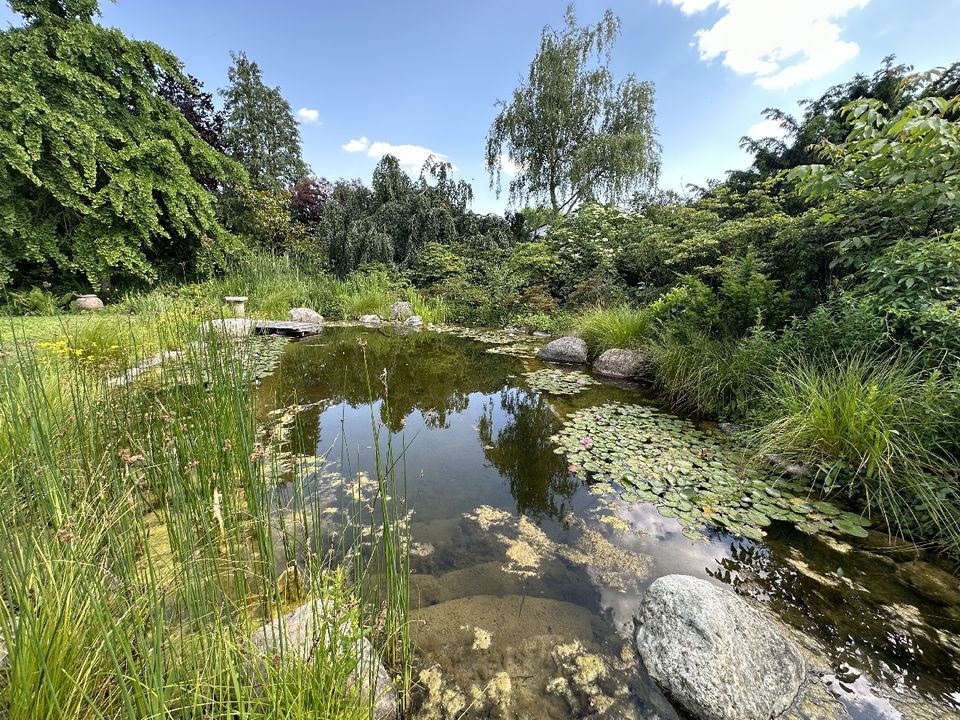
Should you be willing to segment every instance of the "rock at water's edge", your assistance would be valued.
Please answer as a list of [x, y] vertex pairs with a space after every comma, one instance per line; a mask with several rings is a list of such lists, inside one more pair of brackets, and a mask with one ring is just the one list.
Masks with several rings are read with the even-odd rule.
[[410, 326], [419, 326], [423, 324], [422, 316], [417, 315], [413, 315], [405, 320], [404, 324]]
[[391, 318], [394, 320], [404, 320], [414, 315], [414, 311], [411, 303], [406, 301], [399, 301], [392, 304], [389, 309]]
[[563, 336], [546, 344], [538, 353], [538, 357], [542, 360], [554, 362], [577, 364], [584, 364], [587, 360], [587, 345], [582, 339], [572, 336]]
[[698, 720], [767, 720], [784, 712], [794, 700], [805, 677], [805, 664], [797, 647], [775, 627], [741, 599], [702, 580], [684, 575], [666, 575], [653, 582], [642, 599], [638, 613], [637, 649], [650, 675]]
[[369, 314], [360, 316], [359, 321], [360, 323], [368, 325], [379, 325], [383, 322], [379, 315], [373, 314]]
[[297, 322], [317, 324], [323, 323], [324, 319], [322, 315], [309, 308], [301, 307], [293, 308], [289, 311], [289, 317], [292, 322]]
[[615, 348], [604, 352], [594, 360], [593, 369], [597, 374], [608, 377], [626, 379], [639, 377], [643, 372], [646, 365], [646, 358], [640, 353], [632, 350]]
[[[269, 658], [283, 653], [304, 662], [309, 660], [318, 642], [320, 633], [330, 633], [331, 629], [327, 611], [322, 600], [317, 599], [295, 609], [285, 616], [264, 625], [254, 632], [251, 638], [252, 645], [264, 656]], [[389, 674], [380, 661], [367, 638], [360, 638], [354, 646], [358, 661], [357, 668], [346, 678], [348, 687], [358, 682], [360, 698], [374, 697], [375, 702], [372, 720], [397, 720], [398, 696]], [[371, 689], [371, 679], [375, 685]]]

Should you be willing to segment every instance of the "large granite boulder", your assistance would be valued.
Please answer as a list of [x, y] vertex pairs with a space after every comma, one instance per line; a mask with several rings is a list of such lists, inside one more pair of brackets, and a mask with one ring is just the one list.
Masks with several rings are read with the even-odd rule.
[[538, 353], [538, 357], [542, 360], [553, 362], [580, 364], [587, 363], [587, 344], [581, 339], [574, 336], [563, 336], [546, 344]]
[[[295, 609], [286, 615], [262, 626], [253, 633], [251, 641], [256, 651], [267, 660], [281, 656], [307, 663], [320, 644], [331, 641], [330, 633], [337, 621], [323, 600], [317, 599]], [[364, 637], [357, 640], [352, 647], [358, 664], [346, 681], [348, 689], [358, 683], [358, 690], [361, 698], [373, 697], [374, 703], [373, 720], [397, 720], [398, 696], [389, 674], [379, 659], [368, 639]], [[350, 628], [345, 621], [341, 629], [350, 634]]]
[[323, 323], [324, 317], [310, 308], [300, 307], [292, 308], [289, 312], [289, 319], [293, 322], [319, 324]]
[[703, 580], [683, 575], [666, 575], [653, 582], [641, 601], [638, 613], [637, 649], [649, 673], [674, 699], [699, 720], [769, 720], [785, 712], [794, 700], [805, 678], [805, 663], [797, 647], [776, 627], [740, 598]]
[[406, 301], [399, 301], [392, 304], [389, 309], [391, 318], [394, 320], [404, 320], [414, 315], [414, 311], [411, 303]]
[[382, 324], [382, 320], [379, 315], [373, 314], [361, 315], [358, 321], [362, 324], [374, 326], [378, 326]]
[[633, 350], [615, 348], [607, 350], [597, 357], [594, 363], [593, 368], [596, 373], [603, 376], [622, 379], [639, 377], [644, 371], [646, 364], [646, 358], [641, 354]]
[[419, 326], [423, 325], [423, 321], [421, 316], [417, 315], [412, 315], [405, 320], [404, 324], [408, 326]]

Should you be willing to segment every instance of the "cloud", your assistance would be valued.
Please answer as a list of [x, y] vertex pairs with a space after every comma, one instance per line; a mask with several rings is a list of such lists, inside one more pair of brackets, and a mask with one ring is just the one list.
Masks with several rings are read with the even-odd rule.
[[342, 145], [342, 149], [347, 152], [359, 152], [365, 150], [369, 145], [369, 140], [365, 136], [358, 139], [351, 139], [346, 144]]
[[[368, 157], [379, 159], [388, 154], [395, 156], [402, 168], [412, 175], [418, 176], [425, 161], [431, 156], [443, 161], [449, 160], [446, 155], [422, 146], [409, 144], [392, 144], [388, 142], [379, 141], [371, 143], [367, 137], [361, 137], [357, 139], [351, 139], [341, 147], [345, 152], [358, 152], [365, 151]], [[452, 170], [457, 170], [455, 165]]]
[[776, 139], [782, 139], [790, 132], [777, 120], [768, 119], [756, 123], [747, 130], [746, 136], [758, 140], [771, 138]]
[[851, 11], [865, 7], [871, 0], [661, 0], [676, 6], [686, 15], [701, 13], [715, 6], [722, 14], [711, 27], [696, 32], [696, 44], [702, 60], [709, 61], [721, 57], [724, 65], [739, 74], [754, 76], [756, 84], [766, 89], [784, 89], [825, 75], [856, 56], [860, 49], [856, 42], [841, 40], [842, 27], [836, 23]]
[[320, 122], [319, 110], [305, 107], [301, 107], [297, 112], [296, 115], [299, 121], [304, 124], [312, 124]]
[[520, 173], [521, 166], [510, 158], [508, 154], [501, 154], [499, 157], [501, 171], [508, 176], [514, 177]]

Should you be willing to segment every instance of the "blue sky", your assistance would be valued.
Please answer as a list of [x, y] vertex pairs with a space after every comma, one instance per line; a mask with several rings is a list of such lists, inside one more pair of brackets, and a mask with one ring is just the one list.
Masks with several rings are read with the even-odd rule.
[[[317, 176], [369, 178], [380, 153], [391, 150], [412, 167], [429, 150], [442, 154], [457, 167], [457, 175], [474, 183], [477, 211], [502, 211], [506, 198], [495, 199], [483, 167], [484, 140], [498, 99], [507, 98], [526, 72], [544, 24], [560, 25], [566, 3], [541, 0], [429, 0], [414, 3], [358, 0], [352, 2], [220, 0], [123, 0], [104, 4], [101, 21], [139, 39], [151, 40], [174, 52], [210, 91], [225, 85], [230, 51], [244, 51], [261, 66], [266, 83], [279, 86], [295, 111], [304, 109], [302, 131], [305, 158]], [[580, 22], [597, 21], [609, 6], [622, 20], [622, 35], [612, 51], [615, 75], [631, 72], [656, 84], [657, 124], [664, 157], [660, 186], [678, 189], [747, 165], [737, 140], [762, 120], [761, 111], [769, 105], [795, 111], [797, 99], [816, 96], [859, 71], [872, 72], [887, 53], [922, 70], [959, 60], [960, 0], [581, 0], [575, 8]], [[0, 25], [17, 21], [4, 4]]]

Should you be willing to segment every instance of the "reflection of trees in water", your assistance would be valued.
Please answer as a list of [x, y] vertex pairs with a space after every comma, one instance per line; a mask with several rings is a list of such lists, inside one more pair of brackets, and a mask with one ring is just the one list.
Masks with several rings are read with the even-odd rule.
[[[292, 345], [284, 355], [279, 370], [264, 382], [261, 395], [274, 406], [296, 402], [304, 403], [324, 399], [357, 407], [384, 400], [379, 409], [381, 422], [393, 432], [399, 432], [403, 426], [403, 419], [417, 409], [424, 414], [426, 423], [432, 427], [447, 427], [448, 415], [466, 410], [471, 392], [491, 393], [500, 390], [507, 375], [517, 367], [514, 359], [488, 353], [481, 344], [428, 332], [396, 335], [391, 327], [377, 332], [364, 331], [353, 328], [327, 328], [317, 340]], [[369, 380], [364, 370], [364, 350], [357, 338], [364, 339]], [[385, 368], [387, 372], [385, 386], [380, 377]]]
[[565, 512], [565, 502], [576, 490], [580, 482], [568, 472], [565, 458], [555, 453], [550, 437], [558, 430], [558, 421], [546, 400], [541, 396], [515, 390], [504, 391], [500, 398], [500, 405], [506, 415], [504, 427], [494, 429], [494, 399], [489, 400], [478, 425], [480, 439], [484, 446], [486, 458], [508, 482], [519, 513], [537, 517], [544, 515], [559, 519]]
[[[706, 571], [711, 577], [736, 588], [737, 593], [769, 605], [779, 618], [822, 643], [840, 681], [850, 683], [859, 676], [849, 668], [857, 668], [894, 687], [905, 684], [949, 701], [950, 684], [942, 672], [956, 660], [939, 642], [933, 630], [901, 623], [892, 628], [886, 607], [916, 603], [916, 599], [905, 595], [884, 575], [889, 571], [877, 560], [865, 559], [860, 566], [855, 554], [841, 555], [825, 550], [819, 542], [795, 531], [775, 526], [769, 529], [768, 546], [737, 540], [732, 541], [728, 555]], [[781, 558], [792, 549], [797, 551], [809, 576]], [[847, 584], [845, 576], [863, 584], [871, 591], [863, 592]]]

